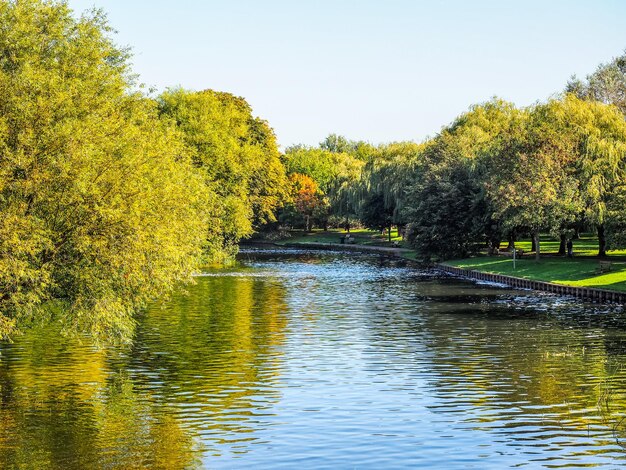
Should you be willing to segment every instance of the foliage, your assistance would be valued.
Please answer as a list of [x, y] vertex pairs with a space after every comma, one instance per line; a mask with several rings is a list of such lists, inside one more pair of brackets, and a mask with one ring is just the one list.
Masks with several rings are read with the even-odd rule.
[[[527, 111], [528, 117], [519, 123], [520, 132], [510, 131], [498, 137], [500, 143], [494, 147], [495, 151], [490, 155], [491, 171], [487, 188], [506, 227], [526, 227], [537, 234], [539, 230], [546, 230], [555, 235], [561, 233], [580, 219], [590, 225], [602, 225], [606, 220], [606, 203], [624, 171], [624, 160], [626, 153], [626, 126], [622, 117], [615, 108], [597, 102], [583, 101], [571, 95], [534, 106]], [[504, 153], [498, 149], [508, 149]]]
[[394, 207], [386, 207], [384, 197], [384, 195], [380, 193], [371, 193], [364, 202], [361, 209], [361, 221], [366, 228], [374, 229], [382, 232], [384, 230], [389, 228], [390, 229], [393, 223], [393, 219]]
[[541, 230], [556, 232], [562, 227], [572, 223], [577, 215], [582, 209], [575, 178], [568, 166], [575, 154], [570, 134], [559, 132], [548, 105], [541, 105], [529, 109], [513, 113], [509, 128], [495, 138], [485, 157], [487, 163], [484, 184], [487, 196], [494, 210], [494, 217], [500, 221], [504, 229], [510, 231], [529, 230], [536, 238]]
[[440, 167], [420, 182], [414, 193], [419, 199], [414, 209], [407, 212], [407, 217], [410, 222], [409, 241], [425, 259], [463, 257], [476, 252], [479, 247], [477, 242], [482, 238], [484, 226], [480, 222], [480, 213], [477, 208], [480, 195], [480, 188], [475, 182], [471, 171], [466, 165], [455, 164], [444, 167]]
[[494, 217], [494, 207], [486, 193], [484, 183], [489, 166], [486, 156], [493, 147], [497, 136], [507, 134], [517, 113], [512, 105], [500, 100], [494, 100], [481, 105], [475, 106], [456, 120], [426, 146], [417, 164], [414, 177], [407, 190], [408, 203], [403, 211], [406, 219], [410, 224], [409, 240], [422, 256], [444, 258], [464, 256], [477, 250], [481, 241], [488, 239], [496, 246], [502, 234], [501, 224]]
[[581, 80], [573, 76], [566, 86], [566, 92], [571, 93], [582, 99], [601, 102], [614, 105], [620, 110], [622, 114], [626, 115], [626, 50], [622, 55], [615, 58], [609, 63], [599, 65], [595, 72], [587, 76], [585, 80]]
[[289, 222], [292, 226], [299, 227], [303, 227], [307, 232], [311, 230], [313, 219], [320, 219], [325, 220], [327, 217], [329, 205], [327, 200], [320, 191], [316, 182], [309, 176], [298, 173], [294, 173], [289, 176], [291, 187], [291, 202], [287, 207], [283, 216], [283, 222]]
[[210, 196], [183, 150], [177, 130], [159, 118], [153, 103], [130, 91], [134, 85], [129, 70], [127, 53], [112, 43], [105, 17], [97, 11], [75, 20], [65, 3], [26, 0], [17, 2], [0, 1], [0, 131], [0, 335], [5, 338], [24, 322], [42, 317], [44, 311], [55, 313], [69, 331], [85, 330], [97, 337], [109, 335], [127, 339], [133, 330], [133, 313], [149, 300], [171, 289], [177, 281], [189, 279], [196, 266], [205, 230]]
[[[334, 215], [347, 218], [356, 215], [356, 210], [353, 189], [359, 180], [364, 163], [359, 159], [347, 153], [341, 152], [335, 152], [321, 148], [316, 148], [301, 146], [295, 146], [287, 149], [283, 159], [287, 173], [291, 175], [296, 174], [308, 176], [316, 184], [320, 194], [327, 198], [329, 209]], [[327, 225], [329, 213], [318, 212], [316, 216], [320, 225]]]
[[[366, 205], [372, 205], [378, 194], [383, 198], [384, 211], [391, 209], [393, 224], [402, 223], [401, 208], [404, 201], [406, 184], [423, 146], [410, 142], [404, 142], [375, 146], [362, 142], [354, 142], [337, 135], [330, 135], [321, 143], [319, 148], [300, 146], [289, 147], [283, 159], [288, 173], [298, 173], [310, 176], [319, 186], [321, 192], [328, 197], [332, 217], [343, 217], [346, 229], [355, 223], [350, 221], [358, 217], [362, 223], [366, 216], [362, 211], [367, 211]], [[327, 220], [319, 220], [323, 225], [327, 225]]]
[[383, 201], [383, 209], [391, 212], [391, 224], [405, 224], [403, 210], [407, 202], [406, 193], [407, 186], [411, 183], [415, 170], [425, 146], [411, 142], [399, 142], [378, 146], [373, 152], [363, 170], [359, 186], [356, 190], [358, 194], [357, 199], [361, 205], [366, 204], [373, 194], [381, 196]]
[[287, 196], [287, 185], [284, 168], [280, 160], [274, 133], [265, 122], [253, 117], [249, 105], [242, 99], [229, 94], [209, 90], [194, 92], [178, 88], [166, 91], [159, 98], [159, 105], [162, 115], [174, 120], [181, 131], [195, 166], [202, 170], [206, 185], [214, 195], [212, 201], [214, 208], [207, 229], [207, 256], [209, 260], [217, 260], [234, 253], [240, 240], [251, 235], [255, 227], [276, 220], [274, 212]]
[[508, 233], [531, 232], [535, 238], [537, 257], [540, 253], [539, 232], [546, 231], [556, 236], [569, 234], [572, 227], [584, 224], [610, 228], [609, 238], [614, 245], [622, 241], [619, 230], [620, 205], [618, 201], [626, 172], [626, 125], [622, 116], [614, 107], [597, 102], [581, 100], [570, 94], [524, 109], [516, 109], [510, 104], [497, 100], [473, 107], [427, 144], [413, 172], [413, 181], [406, 192], [409, 203], [402, 210], [411, 226], [411, 242], [423, 255], [444, 258], [463, 256], [476, 250], [480, 243], [486, 243], [493, 249], [498, 248], [502, 237]]

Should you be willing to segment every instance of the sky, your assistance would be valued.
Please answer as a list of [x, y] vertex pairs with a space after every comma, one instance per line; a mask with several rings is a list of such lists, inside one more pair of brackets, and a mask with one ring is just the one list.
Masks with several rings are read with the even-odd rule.
[[331, 133], [374, 143], [408, 140], [419, 142], [437, 133], [470, 106], [496, 96], [525, 107], [561, 92], [572, 73], [582, 78], [626, 49], [626, 1], [620, 0], [471, 0], [428, 1], [389, 0], [67, 0], [77, 13], [96, 6], [108, 13], [110, 24], [117, 30], [116, 43], [132, 47], [134, 69], [143, 83], [159, 91], [176, 86], [194, 90], [212, 89], [229, 92], [247, 99], [256, 115], [267, 120], [274, 129], [282, 148], [295, 144], [316, 145]]

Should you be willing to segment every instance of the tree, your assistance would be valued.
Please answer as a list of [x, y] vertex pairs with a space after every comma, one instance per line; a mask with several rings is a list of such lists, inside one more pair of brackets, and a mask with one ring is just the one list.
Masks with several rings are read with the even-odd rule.
[[350, 141], [344, 137], [336, 134], [330, 134], [319, 144], [319, 148], [327, 151], [333, 153], [349, 153], [355, 150], [358, 144]]
[[360, 213], [360, 219], [366, 228], [374, 229], [382, 232], [387, 228], [389, 236], [389, 241], [391, 241], [391, 230], [393, 222], [394, 207], [386, 206], [383, 193], [372, 193], [368, 195], [363, 204]]
[[301, 146], [295, 146], [287, 149], [283, 159], [286, 170], [288, 174], [306, 175], [314, 181], [320, 194], [327, 198], [329, 207], [325, 218], [323, 217], [324, 211], [318, 213], [318, 219], [324, 225], [330, 211], [336, 216], [348, 218], [356, 215], [357, 209], [355, 202], [353, 189], [359, 181], [364, 162], [347, 153], [339, 152], [333, 152], [323, 149]]
[[542, 105], [538, 105], [518, 114], [507, 131], [497, 136], [487, 156], [488, 168], [485, 186], [489, 198], [495, 210], [496, 217], [500, 219], [506, 229], [516, 231], [529, 231], [533, 238], [536, 258], [539, 259], [541, 250], [539, 236], [541, 231], [546, 230], [556, 235], [565, 227], [572, 224], [582, 209], [582, 201], [579, 194], [577, 181], [570, 166], [576, 157], [574, 138], [570, 133], [564, 132], [560, 129], [554, 113], [553, 102]]
[[356, 198], [363, 211], [363, 204], [368, 205], [372, 199], [381, 196], [383, 204], [382, 208], [385, 212], [391, 211], [391, 223], [402, 227], [405, 223], [403, 210], [406, 203], [406, 191], [425, 146], [411, 142], [399, 142], [376, 147], [362, 170], [360, 183], [355, 189], [357, 194]]
[[292, 204], [295, 211], [304, 219], [304, 227], [307, 232], [311, 231], [312, 225], [312, 219], [317, 215], [324, 211], [328, 206], [328, 202], [323, 196], [318, 187], [316, 182], [309, 176], [297, 173], [293, 173], [289, 178], [292, 186]]
[[192, 166], [177, 132], [169, 123], [158, 118], [154, 104], [135, 91], [126, 51], [113, 45], [105, 17], [98, 10], [75, 19], [65, 2], [33, 0], [0, 1], [0, 113], [0, 336], [5, 338], [29, 321], [50, 317], [62, 322], [67, 331], [87, 331], [97, 337], [129, 338], [133, 331], [134, 313], [148, 301], [171, 290], [177, 281], [188, 280], [197, 267], [212, 197]]
[[572, 169], [578, 182], [582, 200], [584, 221], [588, 224], [597, 227], [599, 244], [598, 249], [599, 256], [606, 255], [607, 244], [604, 227], [609, 220], [607, 206], [619, 191], [624, 177], [626, 154], [626, 124], [620, 112], [613, 106], [591, 101], [583, 101], [570, 94], [559, 101], [550, 103], [555, 109], [554, 114], [562, 135], [570, 135], [573, 140], [575, 157], [572, 161]]
[[626, 52], [615, 58], [609, 63], [599, 65], [595, 72], [587, 76], [585, 80], [581, 80], [573, 76], [568, 83], [566, 87], [566, 93], [572, 93], [581, 99], [601, 102], [605, 104], [611, 104], [615, 106], [620, 110], [622, 114], [626, 115]]
[[331, 188], [337, 175], [337, 166], [338, 160], [336, 154], [330, 151], [313, 147], [301, 146], [292, 146], [287, 149], [283, 157], [283, 161], [287, 174], [297, 174], [306, 175], [316, 182], [320, 191], [327, 193]]
[[159, 97], [159, 105], [162, 116], [173, 119], [182, 133], [194, 164], [204, 175], [206, 185], [214, 195], [215, 209], [206, 230], [207, 242], [206, 256], [209, 260], [218, 261], [235, 253], [240, 240], [251, 235], [256, 226], [275, 220], [274, 213], [287, 195], [288, 186], [273, 132], [266, 122], [252, 116], [251, 109], [244, 99], [229, 94], [207, 90], [199, 92], [188, 91], [179, 88], [168, 90]]
[[[606, 64], [601, 64], [593, 74], [587, 76], [585, 81], [578, 79], [574, 76], [568, 83], [565, 91], [572, 94], [583, 100], [596, 101], [606, 104], [613, 105], [620, 111], [622, 115], [626, 116], [626, 52]], [[607, 194], [602, 190], [593, 189], [589, 195], [596, 200], [593, 204], [596, 209], [591, 218], [598, 230], [599, 248], [599, 256], [605, 256], [607, 242], [605, 233], [604, 212], [604, 205], [607, 201], [603, 201], [599, 194]], [[602, 183], [606, 176], [603, 171], [596, 175], [585, 172], [592, 187]], [[616, 231], [622, 225], [608, 222]], [[621, 240], [621, 236], [616, 236], [613, 241]], [[613, 211], [613, 216], [619, 216]], [[605, 145], [604, 153], [608, 149]]]
[[495, 99], [484, 104], [475, 106], [458, 118], [435, 138], [424, 146], [412, 172], [413, 176], [407, 188], [403, 204], [403, 216], [409, 224], [409, 240], [423, 256], [445, 258], [465, 256], [476, 251], [487, 240], [494, 249], [499, 246], [503, 228], [485, 186], [490, 169], [489, 154], [496, 153], [494, 146], [496, 136], [507, 135], [515, 127], [514, 123], [518, 112], [511, 104]]
[[479, 205], [480, 197], [480, 187], [476, 182], [471, 168], [459, 160], [424, 175], [415, 194], [419, 194], [419, 202], [407, 212], [410, 223], [408, 239], [425, 259], [465, 257], [470, 254], [477, 252], [484, 237], [484, 224], [480, 223], [483, 214]]

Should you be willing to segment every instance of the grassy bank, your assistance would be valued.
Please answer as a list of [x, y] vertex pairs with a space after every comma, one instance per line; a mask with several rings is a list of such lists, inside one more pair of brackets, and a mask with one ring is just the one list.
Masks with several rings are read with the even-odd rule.
[[515, 270], [513, 266], [513, 260], [509, 257], [476, 257], [466, 259], [449, 261], [444, 264], [462, 268], [490, 273], [514, 276], [527, 279], [551, 282], [571, 286], [599, 288], [620, 291], [626, 291], [626, 261], [622, 258], [611, 260], [611, 271], [603, 273], [598, 272], [599, 260], [590, 258], [573, 258], [549, 257], [536, 261], [532, 258], [517, 259]]
[[[340, 244], [340, 238], [346, 234], [345, 230], [335, 229], [325, 231], [321, 230], [315, 230], [311, 232], [295, 231], [290, 231], [290, 237], [279, 242], [296, 243], [327, 243]], [[397, 230], [392, 230], [390, 243], [387, 235], [382, 235], [381, 232], [364, 229], [355, 229], [350, 231], [350, 237], [355, 239], [355, 244], [375, 246], [385, 246], [390, 247], [395, 246], [394, 242], [402, 245], [402, 238], [398, 236]]]
[[[403, 242], [402, 238], [398, 234], [397, 230], [392, 230], [391, 235], [391, 242], [387, 234], [383, 235], [379, 231], [375, 231], [364, 229], [355, 229], [350, 231], [350, 236], [353, 241], [347, 246], [361, 246], [391, 248], [403, 248], [403, 253], [396, 253], [397, 256], [411, 260], [416, 260], [416, 252]], [[326, 230], [315, 230], [311, 232], [297, 231], [291, 231], [289, 237], [276, 242], [276, 244], [281, 245], [293, 243], [304, 244], [321, 244], [341, 246], [341, 237], [347, 235], [345, 231], [338, 229]]]

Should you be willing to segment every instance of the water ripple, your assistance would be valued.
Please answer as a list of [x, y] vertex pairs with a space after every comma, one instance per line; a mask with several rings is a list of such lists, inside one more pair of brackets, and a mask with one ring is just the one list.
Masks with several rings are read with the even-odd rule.
[[625, 463], [626, 421], [626, 316], [621, 306], [597, 306], [574, 299], [486, 283], [479, 284], [408, 266], [401, 260], [305, 250], [244, 250], [237, 268], [200, 272], [186, 293], [152, 306], [140, 320], [135, 343], [128, 350], [100, 349], [38, 329], [2, 349], [0, 368], [0, 467], [76, 467], [249, 468], [475, 468], [536, 467], [555, 468], [589, 466], [619, 467]]

